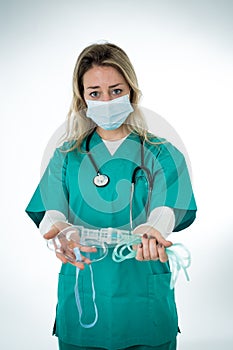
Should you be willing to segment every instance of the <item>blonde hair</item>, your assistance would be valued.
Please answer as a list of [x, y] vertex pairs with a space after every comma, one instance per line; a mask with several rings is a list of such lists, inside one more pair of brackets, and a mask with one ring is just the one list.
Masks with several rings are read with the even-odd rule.
[[86, 117], [86, 108], [87, 108], [84, 97], [83, 77], [85, 73], [95, 65], [98, 66], [110, 66], [116, 69], [124, 78], [128, 84], [130, 89], [130, 101], [134, 108], [134, 112], [129, 115], [124, 124], [129, 132], [133, 132], [138, 134], [145, 139], [147, 139], [147, 126], [144, 118], [137, 106], [142, 92], [139, 90], [137, 78], [133, 67], [126, 53], [119, 47], [110, 43], [105, 43], [103, 44], [93, 44], [87, 47], [80, 53], [75, 66], [73, 76], [73, 96], [71, 106], [67, 118], [68, 120], [66, 133], [64, 139], [67, 141], [72, 141], [73, 144], [71, 149], [78, 148], [80, 149], [83, 139], [92, 132], [96, 125], [91, 119]]

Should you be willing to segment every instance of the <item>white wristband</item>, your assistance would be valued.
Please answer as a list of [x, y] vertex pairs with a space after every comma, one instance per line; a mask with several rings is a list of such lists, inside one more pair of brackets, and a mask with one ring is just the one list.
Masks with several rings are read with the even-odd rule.
[[40, 233], [43, 235], [50, 230], [52, 225], [53, 225], [57, 222], [67, 222], [67, 220], [65, 216], [62, 212], [55, 210], [49, 210], [47, 211], [46, 211], [44, 216], [39, 226]]
[[138, 227], [147, 225], [152, 227], [160, 232], [162, 236], [166, 239], [168, 236], [173, 230], [175, 226], [175, 217], [173, 209], [169, 207], [163, 206], [162, 207], [158, 207], [152, 210], [148, 218], [147, 222], [143, 224], [138, 226]]

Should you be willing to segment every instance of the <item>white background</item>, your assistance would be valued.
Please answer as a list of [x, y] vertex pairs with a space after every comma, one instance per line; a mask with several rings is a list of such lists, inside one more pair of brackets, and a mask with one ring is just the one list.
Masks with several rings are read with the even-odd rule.
[[192, 266], [189, 271], [191, 282], [187, 283], [181, 274], [177, 287], [177, 300], [182, 334], [179, 338], [179, 350], [221, 349], [228, 350], [233, 349], [233, 332], [232, 229], [232, 126], [231, 121], [233, 114], [233, 2], [225, 0], [173, 0], [113, 1], [46, 0], [35, 1], [9, 0], [0, 2], [1, 69], [0, 73], [1, 87], [0, 106], [1, 126], [1, 249], [0, 348], [6, 350], [51, 350], [57, 348], [57, 340], [50, 335], [55, 312], [57, 275], [60, 264], [48, 249], [35, 226], [24, 212], [26, 206], [40, 178], [40, 169], [43, 153], [52, 134], [64, 122], [71, 100], [71, 84], [73, 69], [77, 56], [84, 47], [98, 40], [107, 40], [121, 46], [128, 54], [136, 70], [143, 95], [141, 105], [158, 113], [174, 127], [186, 146], [192, 165], [193, 183], [199, 211], [196, 222], [188, 229], [171, 237], [175, 241], [183, 242], [192, 251]]

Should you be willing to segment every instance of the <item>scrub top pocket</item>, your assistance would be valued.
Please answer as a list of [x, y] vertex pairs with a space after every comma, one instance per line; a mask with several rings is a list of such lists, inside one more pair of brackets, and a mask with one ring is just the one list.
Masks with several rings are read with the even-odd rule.
[[177, 335], [178, 325], [178, 320], [176, 307], [175, 302], [174, 293], [174, 289], [170, 289], [170, 285], [171, 273], [162, 274], [150, 275], [148, 281], [149, 303], [149, 312], [152, 322], [156, 328], [156, 333], [160, 335], [161, 339], [161, 343], [168, 341], [172, 339]]
[[58, 283], [58, 303], [56, 313], [56, 335], [62, 339], [65, 339], [69, 334], [75, 325], [78, 326], [78, 314], [74, 296], [75, 275], [64, 275], [60, 273]]
[[90, 270], [84, 280], [84, 276], [79, 276], [78, 281], [78, 285], [80, 302], [82, 310], [82, 315], [79, 314], [75, 298], [75, 294], [74, 292], [76, 281], [76, 275], [67, 275], [59, 274], [58, 292], [58, 296], [57, 321], [57, 326], [56, 333], [62, 334], [61, 340], [62, 339], [67, 336], [72, 337], [73, 331], [75, 329], [84, 329], [80, 327], [79, 318], [81, 316], [81, 322], [85, 324], [90, 324], [94, 321], [95, 317], [95, 310], [93, 300]]

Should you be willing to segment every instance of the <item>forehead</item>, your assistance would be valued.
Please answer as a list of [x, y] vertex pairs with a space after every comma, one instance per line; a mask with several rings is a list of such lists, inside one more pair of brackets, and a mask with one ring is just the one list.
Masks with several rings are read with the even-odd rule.
[[96, 86], [113, 85], [119, 83], [126, 83], [125, 79], [124, 78], [114, 67], [108, 66], [94, 66], [85, 73], [83, 77], [83, 83], [84, 87], [91, 86]]

